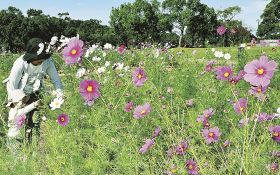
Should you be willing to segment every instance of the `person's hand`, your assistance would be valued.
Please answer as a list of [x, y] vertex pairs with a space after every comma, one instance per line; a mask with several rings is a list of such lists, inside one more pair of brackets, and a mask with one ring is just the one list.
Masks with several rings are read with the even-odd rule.
[[61, 89], [57, 89], [56, 92], [56, 97], [59, 98], [63, 98], [64, 96], [63, 90]]
[[34, 102], [34, 106], [37, 107], [41, 105], [41, 103], [42, 105], [41, 100], [38, 100]]

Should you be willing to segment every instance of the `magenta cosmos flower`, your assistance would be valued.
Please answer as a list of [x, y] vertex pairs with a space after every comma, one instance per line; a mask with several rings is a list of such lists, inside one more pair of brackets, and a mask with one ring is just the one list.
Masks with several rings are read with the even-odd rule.
[[197, 120], [198, 122], [202, 122], [209, 119], [210, 118], [215, 114], [215, 110], [213, 108], [209, 108], [209, 109], [204, 110], [203, 115], [198, 116]]
[[125, 110], [124, 108], [125, 112], [129, 112], [133, 109], [134, 105], [135, 104], [131, 101], [129, 102], [125, 105]]
[[257, 114], [257, 118], [258, 122], [262, 122], [271, 120], [275, 117], [272, 115], [270, 115], [264, 112], [262, 114], [261, 112], [258, 116]]
[[126, 46], [122, 44], [118, 47], [118, 52], [119, 54], [123, 54], [125, 52], [126, 48]]
[[214, 128], [207, 129], [203, 129], [202, 132], [203, 135], [205, 139], [207, 144], [213, 143], [214, 142], [218, 142], [219, 138], [221, 134], [221, 132], [220, 132], [218, 127], [214, 127]]
[[84, 80], [80, 83], [79, 88], [80, 93], [84, 99], [88, 104], [93, 102], [95, 100], [100, 97], [100, 93], [99, 90], [100, 86], [98, 82], [95, 80]]
[[133, 81], [135, 86], [139, 87], [142, 86], [147, 79], [147, 77], [144, 70], [145, 69], [137, 68], [133, 71], [132, 77], [133, 75]]
[[64, 48], [62, 52], [65, 60], [66, 64], [73, 64], [81, 61], [81, 57], [83, 54], [83, 48], [82, 48], [84, 44], [83, 41], [82, 41], [77, 38], [72, 38], [67, 45], [68, 46]]
[[230, 79], [233, 73], [231, 68], [227, 66], [222, 66], [224, 67], [220, 67], [216, 69], [216, 71], [217, 79], [221, 80], [226, 81]]
[[69, 123], [70, 119], [68, 116], [69, 115], [64, 114], [60, 114], [57, 118], [57, 121], [59, 125], [64, 126], [65, 126]]
[[270, 81], [271, 77], [272, 78], [277, 67], [277, 63], [274, 61], [269, 61], [267, 56], [261, 56], [259, 60], [254, 60], [246, 65], [245, 66], [244, 70], [246, 73], [244, 76], [244, 80], [248, 82], [252, 85], [255, 86], [260, 86], [258, 85], [265, 86], [269, 85]]
[[161, 128], [159, 127], [157, 127], [153, 133], [152, 136], [152, 138], [154, 138], [158, 137], [161, 131]]
[[215, 63], [215, 61], [209, 61], [206, 66], [205, 68], [205, 72], [209, 72], [213, 70], [213, 66]]
[[280, 126], [274, 126], [273, 128], [273, 126], [269, 128], [269, 132], [271, 133], [272, 137], [273, 140], [277, 142], [280, 142]]
[[226, 30], [227, 29], [223, 26], [219, 26], [217, 29], [217, 33], [221, 36], [221, 35], [225, 34]]
[[192, 175], [198, 175], [199, 168], [196, 162], [192, 159], [188, 160], [186, 162], [186, 168], [189, 174]]
[[148, 103], [146, 103], [142, 106], [140, 105], [136, 107], [134, 112], [133, 117], [137, 119], [140, 119], [144, 117], [150, 113], [151, 109], [150, 104]]
[[148, 139], [144, 142], [146, 143], [141, 147], [139, 151], [143, 154], [147, 152], [153, 145], [154, 143], [154, 139]]
[[239, 101], [233, 104], [234, 109], [237, 114], [240, 114], [246, 111], [247, 107], [247, 99], [241, 98], [238, 100]]
[[26, 115], [21, 115], [17, 117], [16, 120], [16, 125], [18, 129], [22, 128], [22, 127], [25, 123]]
[[183, 141], [176, 147], [176, 151], [177, 155], [184, 155], [186, 152], [188, 148], [188, 143], [185, 141]]

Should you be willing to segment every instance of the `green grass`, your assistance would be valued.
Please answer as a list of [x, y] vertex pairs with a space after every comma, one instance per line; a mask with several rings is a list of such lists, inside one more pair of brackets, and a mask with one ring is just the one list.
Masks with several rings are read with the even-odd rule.
[[[249, 84], [243, 80], [234, 87], [225, 82], [217, 81], [213, 73], [202, 74], [205, 66], [209, 60], [218, 60], [217, 65], [233, 65], [236, 73], [244, 64], [259, 57], [263, 52], [280, 64], [280, 47], [275, 52], [270, 48], [254, 48], [246, 49], [241, 61], [237, 57], [237, 48], [215, 48], [229, 53], [233, 56], [230, 61], [215, 59], [211, 49], [185, 49], [177, 48], [155, 58], [153, 50], [129, 52], [122, 56], [114, 52], [108, 53], [106, 57], [97, 63], [90, 60], [84, 60], [81, 66], [92, 72], [85, 79], [94, 79], [101, 83], [101, 96], [92, 107], [85, 106], [78, 89], [81, 79], [75, 77], [79, 65], [66, 66], [59, 55], [54, 55], [53, 59], [61, 74], [65, 95], [65, 101], [61, 109], [53, 111], [48, 109], [48, 105], [54, 97], [50, 95], [53, 88], [48, 78], [45, 85], [43, 105], [41, 110], [41, 116], [46, 116], [47, 120], [42, 123], [42, 137], [39, 146], [24, 146], [19, 154], [20, 161], [8, 153], [5, 145], [7, 128], [7, 120], [8, 112], [4, 105], [6, 90], [4, 86], [0, 86], [1, 115], [0, 130], [0, 174], [71, 174], [80, 175], [92, 174], [102, 175], [106, 174], [115, 175], [122, 175], [139, 174], [148, 175], [163, 174], [171, 169], [172, 165], [177, 165], [176, 174], [187, 174], [185, 167], [185, 161], [193, 157], [198, 163], [200, 168], [200, 174], [210, 175], [227, 174], [240, 174], [240, 168], [243, 174], [262, 175], [270, 173], [266, 166], [278, 160], [270, 156], [270, 151], [279, 149], [279, 145], [270, 138], [268, 127], [280, 124], [279, 120], [261, 123], [250, 122], [248, 126], [240, 129], [238, 125], [239, 120], [245, 117], [252, 118], [254, 113], [262, 112], [273, 113], [280, 105], [280, 75], [277, 71], [272, 80], [268, 93], [269, 97], [267, 101], [263, 103], [248, 95]], [[206, 109], [211, 107], [215, 109], [216, 113], [210, 120], [211, 126], [218, 126], [222, 133], [220, 140], [217, 144], [206, 145], [204, 139], [201, 134], [202, 124], [196, 122], [196, 118]], [[133, 119], [132, 113], [124, 113], [124, 105], [131, 100], [138, 105], [148, 102], [152, 105], [152, 112], [146, 117], [140, 120]], [[123, 77], [117, 76], [124, 71], [113, 71], [111, 65], [102, 77], [96, 74], [96, 69], [104, 64], [106, 59], [112, 62], [122, 62], [132, 68]], [[145, 70], [149, 78], [142, 87], [136, 88], [132, 83], [131, 72], [139, 63]], [[189, 139], [189, 147], [186, 155], [167, 158], [166, 150], [186, 139]], [[152, 148], [145, 154], [140, 154], [139, 149], [144, 142], [144, 138], [150, 138], [152, 133], [158, 125], [163, 130]], [[0, 79], [2, 80], [8, 76], [13, 62], [19, 55], [0, 56]], [[236, 115], [229, 101], [238, 98], [248, 98], [249, 106], [246, 115], [242, 116]], [[59, 126], [56, 122], [56, 118], [61, 112], [70, 115], [70, 123], [65, 127]], [[187, 107], [184, 102], [189, 99], [195, 99], [195, 107]], [[222, 149], [222, 144], [228, 138], [232, 143], [228, 148]], [[168, 87], [172, 87], [174, 91], [172, 95], [166, 92]], [[232, 94], [236, 89], [241, 93], [238, 97]], [[196, 55], [192, 54], [192, 50], [197, 50]], [[162, 94], [164, 99], [159, 99]], [[102, 55], [100, 52], [94, 55]]]

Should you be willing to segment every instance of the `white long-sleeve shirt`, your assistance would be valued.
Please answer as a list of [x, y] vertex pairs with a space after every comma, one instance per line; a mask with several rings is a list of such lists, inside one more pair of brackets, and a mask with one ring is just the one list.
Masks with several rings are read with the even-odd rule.
[[[30, 79], [27, 78], [31, 75], [27, 74], [32, 71], [33, 67], [35, 69], [39, 68], [36, 66], [30, 66], [31, 63], [28, 64], [27, 62], [23, 60], [23, 55], [22, 55], [15, 61], [11, 70], [10, 76], [9, 76], [7, 84], [8, 98], [10, 101], [12, 93], [11, 92], [16, 89], [24, 89]], [[50, 78], [56, 90], [61, 90], [62, 92], [63, 87], [60, 78], [53, 62], [51, 58], [45, 60], [44, 61], [40, 67], [41, 67], [41, 74], [44, 75], [48, 75]], [[40, 84], [43, 84], [43, 78], [44, 77], [40, 76]]]

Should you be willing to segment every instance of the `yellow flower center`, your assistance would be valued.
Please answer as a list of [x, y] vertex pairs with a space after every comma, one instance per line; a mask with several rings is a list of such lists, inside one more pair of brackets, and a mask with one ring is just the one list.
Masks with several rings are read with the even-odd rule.
[[208, 137], [213, 137], [214, 135], [213, 131], [212, 133], [211, 131], [208, 135], [210, 136]]
[[210, 116], [207, 114], [206, 113], [205, 118], [208, 118]]
[[193, 169], [193, 165], [189, 165], [188, 167], [190, 171], [191, 170]]
[[146, 113], [146, 110], [144, 108], [141, 112], [142, 115]]
[[262, 88], [259, 87], [257, 90], [258, 93], [261, 93], [262, 89]]
[[265, 69], [261, 68], [259, 69], [258, 69], [257, 73], [260, 75], [264, 74], [264, 70]]
[[72, 51], [71, 49], [71, 54], [74, 55], [77, 53], [77, 50], [73, 49]]
[[244, 108], [242, 107], [240, 107], [240, 111], [243, 112]]
[[278, 137], [279, 135], [279, 133], [278, 132], [274, 132], [273, 135], [274, 137]]
[[65, 121], [64, 117], [61, 117], [61, 121], [64, 122]]
[[92, 92], [93, 91], [93, 87], [92, 86], [88, 86], [87, 89], [88, 92]]
[[54, 105], [57, 106], [60, 104], [57, 102], [55, 102]]
[[229, 77], [230, 74], [227, 72], [225, 73], [224, 74], [225, 79], [226, 78]]
[[141, 79], [142, 77], [142, 75], [140, 74], [138, 74], [138, 79]]

